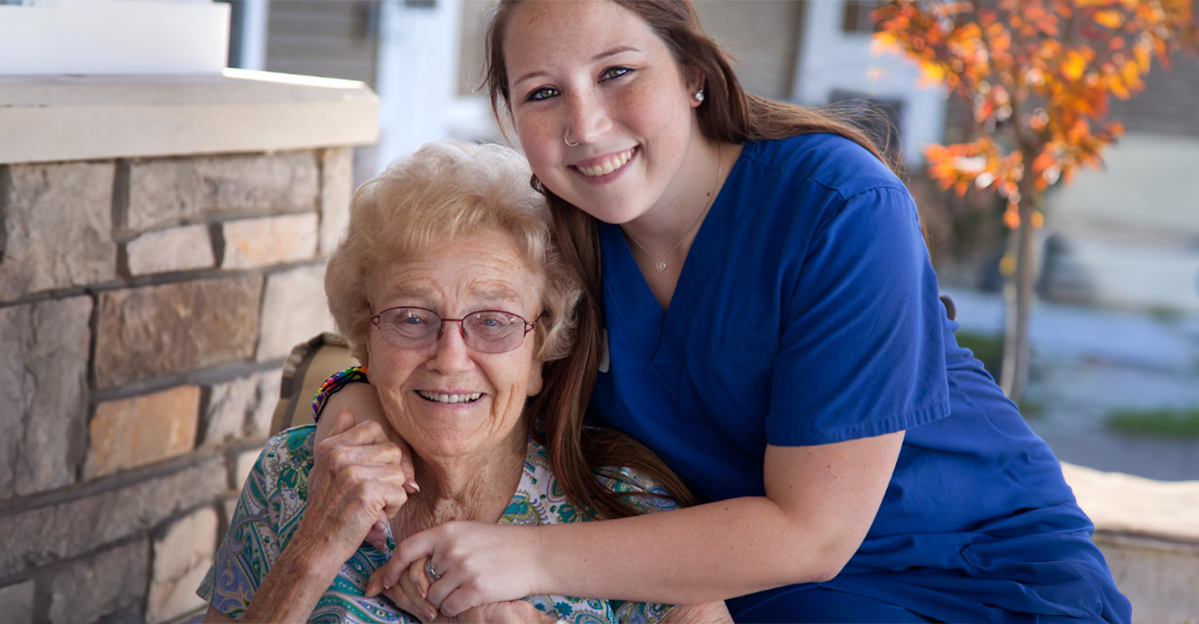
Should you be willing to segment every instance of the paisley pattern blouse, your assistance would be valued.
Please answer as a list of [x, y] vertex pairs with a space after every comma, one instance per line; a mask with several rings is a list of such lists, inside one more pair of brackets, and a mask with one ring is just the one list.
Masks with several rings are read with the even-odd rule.
[[[313, 444], [315, 424], [285, 430], [268, 441], [246, 481], [228, 531], [197, 593], [216, 609], [236, 619], [243, 615], [255, 592], [298, 528], [306, 504], [308, 475], [314, 464]], [[380, 551], [365, 542], [342, 566], [335, 580], [318, 601], [309, 622], [331, 623], [420, 622], [417, 618], [399, 609], [385, 596], [363, 597], [369, 575], [390, 559], [390, 553]], [[531, 526], [584, 521], [588, 519], [569, 503], [549, 467], [546, 449], [530, 439], [521, 481], [498, 523]], [[657, 623], [674, 607], [670, 605], [543, 595], [523, 598], [542, 612], [568, 622], [587, 624], [602, 622]], [[647, 514], [677, 507], [666, 491], [646, 476], [625, 468], [614, 469], [633, 483], [601, 476], [605, 485], [618, 492], [644, 491], [653, 495], [628, 498]]]

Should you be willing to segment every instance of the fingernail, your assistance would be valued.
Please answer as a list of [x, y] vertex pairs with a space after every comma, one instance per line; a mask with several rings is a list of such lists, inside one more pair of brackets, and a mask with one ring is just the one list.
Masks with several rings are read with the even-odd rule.
[[415, 492], [419, 492], [420, 490], [419, 484], [413, 479], [408, 479], [407, 486], [411, 488]]
[[431, 621], [435, 619], [437, 615], [436, 611], [431, 610], [427, 610], [424, 612], [427, 620]]

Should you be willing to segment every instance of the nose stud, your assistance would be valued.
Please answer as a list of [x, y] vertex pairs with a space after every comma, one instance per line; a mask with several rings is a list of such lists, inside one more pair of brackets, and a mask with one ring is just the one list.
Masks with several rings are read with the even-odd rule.
[[570, 130], [568, 129], [564, 136], [564, 141], [567, 146], [574, 147], [579, 145], [578, 141], [573, 143], [569, 140]]

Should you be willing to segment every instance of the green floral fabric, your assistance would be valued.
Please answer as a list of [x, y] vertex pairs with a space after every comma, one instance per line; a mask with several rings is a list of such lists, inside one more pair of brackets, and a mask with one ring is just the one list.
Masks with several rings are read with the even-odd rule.
[[[295, 532], [305, 510], [308, 476], [314, 462], [313, 443], [315, 424], [285, 430], [268, 441], [246, 481], [228, 531], [197, 593], [220, 612], [239, 619], [261, 583]], [[364, 598], [364, 592], [368, 576], [391, 557], [365, 542], [341, 568], [333, 583], [320, 598], [309, 621], [327, 623], [420, 622], [416, 618], [400, 610], [386, 597]], [[586, 516], [579, 513], [568, 501], [549, 468], [545, 448], [530, 439], [521, 482], [498, 523], [531, 526], [585, 521]], [[604, 622], [656, 623], [674, 607], [669, 605], [590, 599], [549, 595], [524, 597], [539, 610], [560, 619], [580, 624]], [[613, 469], [632, 483], [602, 475], [601, 480], [615, 491], [648, 491], [652, 496], [630, 497], [646, 514], [676, 508], [668, 493], [649, 478], [626, 468]]]

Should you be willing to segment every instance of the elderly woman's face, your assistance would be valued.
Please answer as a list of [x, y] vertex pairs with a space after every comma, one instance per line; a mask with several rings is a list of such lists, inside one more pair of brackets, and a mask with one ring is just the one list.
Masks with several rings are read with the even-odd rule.
[[[526, 399], [541, 391], [540, 362], [534, 361], [535, 339], [531, 331], [514, 350], [500, 353], [485, 353], [466, 345], [458, 322], [444, 322], [441, 334], [426, 348], [401, 348], [373, 326], [368, 344], [371, 382], [376, 386], [391, 425], [425, 459], [460, 457], [489, 449], [514, 435], [525, 435], [518, 427]], [[541, 278], [529, 268], [509, 235], [499, 232], [483, 232], [430, 248], [419, 260], [407, 262], [393, 269], [378, 269], [371, 301], [374, 313], [403, 305], [431, 310], [444, 319], [460, 319], [481, 310], [500, 310], [534, 321], [540, 313]]]

